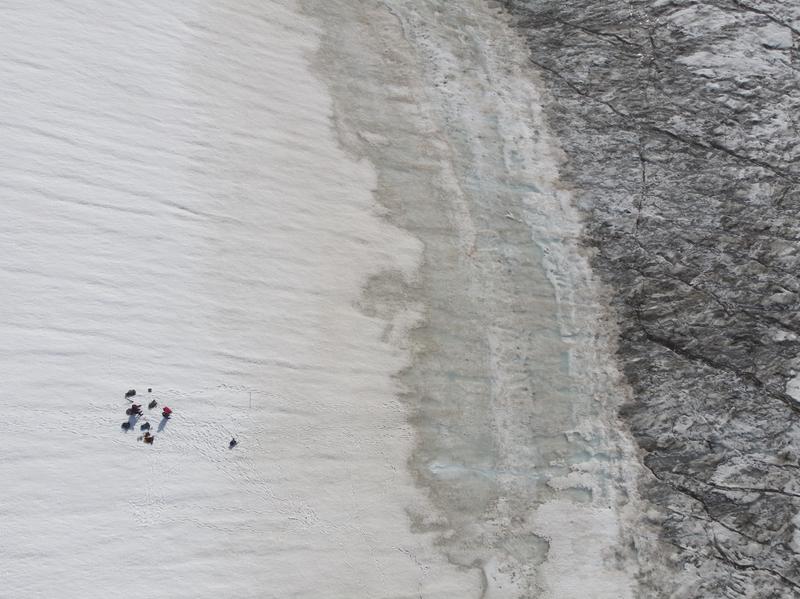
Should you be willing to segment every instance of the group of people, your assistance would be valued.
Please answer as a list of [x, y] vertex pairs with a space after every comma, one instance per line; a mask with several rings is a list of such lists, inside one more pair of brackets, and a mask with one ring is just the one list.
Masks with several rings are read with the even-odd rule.
[[[121, 425], [124, 430], [128, 430], [135, 426], [140, 416], [143, 416], [143, 410], [141, 404], [135, 403], [134, 398], [137, 394], [135, 389], [130, 389], [125, 394], [125, 398], [132, 403], [127, 409], [125, 413], [129, 416], [129, 420], [125, 422]], [[150, 431], [151, 425], [146, 419], [140, 426], [140, 430], [144, 433], [136, 439], [142, 441], [147, 444], [153, 444], [155, 437]], [[172, 409], [164, 405], [162, 410], [162, 416], [166, 421], [172, 416]], [[147, 409], [151, 410], [158, 406], [158, 402], [154, 399], [148, 403]], [[238, 445], [238, 441], [234, 438], [231, 438], [228, 448], [232, 449]], [[148, 393], [152, 393], [152, 388], [148, 388]], [[159, 427], [160, 430], [164, 427]]]
[[[143, 415], [143, 410], [141, 404], [136, 404], [132, 398], [136, 396], [136, 389], [131, 389], [126, 392], [125, 398], [132, 403], [126, 410], [126, 414], [130, 417], [128, 421], [121, 425], [124, 430], [128, 430], [136, 425], [139, 417]], [[153, 444], [155, 436], [149, 432], [151, 427], [150, 422], [146, 421], [140, 425], [140, 430], [145, 432], [142, 436], [137, 437], [137, 440], [142, 441], [147, 444]], [[171, 418], [172, 411], [169, 407], [164, 406], [162, 410], [162, 418], [167, 419]], [[147, 407], [150, 411], [159, 404], [155, 399], [150, 401]], [[148, 393], [152, 393], [152, 388], [148, 388]]]

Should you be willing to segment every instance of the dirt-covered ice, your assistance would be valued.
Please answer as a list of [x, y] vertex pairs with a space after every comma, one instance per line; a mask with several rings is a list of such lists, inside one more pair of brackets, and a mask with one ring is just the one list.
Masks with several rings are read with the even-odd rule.
[[410, 464], [418, 482], [430, 495], [436, 510], [413, 509], [410, 513], [415, 530], [436, 532], [440, 547], [452, 563], [482, 572], [485, 597], [629, 597], [635, 592], [635, 559], [624, 545], [622, 529], [636, 508], [630, 494], [635, 471], [628, 441], [617, 430], [615, 412], [624, 392], [619, 388], [601, 296], [579, 247], [580, 226], [568, 190], [558, 183], [558, 149], [541, 116], [542, 97], [528, 65], [526, 49], [507, 26], [502, 15], [482, 2], [346, 2], [306, 0], [303, 5], [326, 25], [316, 67], [333, 92], [337, 130], [345, 147], [358, 157], [372, 160], [378, 174], [376, 197], [385, 209], [388, 220], [423, 241], [421, 269], [410, 279], [390, 270], [373, 277], [365, 295], [371, 310], [388, 316], [422, 305], [423, 322], [409, 337], [413, 363], [399, 375], [417, 441]]

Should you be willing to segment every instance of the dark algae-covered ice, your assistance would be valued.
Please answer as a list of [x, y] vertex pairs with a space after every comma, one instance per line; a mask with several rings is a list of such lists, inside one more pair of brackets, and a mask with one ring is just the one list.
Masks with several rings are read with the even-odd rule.
[[796, 2], [740, 0], [631, 2], [521, 1], [502, 2], [528, 43], [531, 63], [547, 83], [547, 120], [565, 152], [561, 175], [571, 184], [586, 220], [585, 243], [591, 248], [593, 269], [611, 289], [620, 331], [618, 355], [634, 396], [619, 412], [634, 435], [649, 474], [639, 488], [652, 507], [645, 522], [660, 539], [657, 552], [639, 551], [641, 596], [652, 597], [728, 597], [773, 598], [800, 596], [800, 564], [797, 553], [795, 518], [800, 509], [798, 399], [797, 373], [800, 369], [798, 249], [800, 245], [798, 146], [800, 7]]

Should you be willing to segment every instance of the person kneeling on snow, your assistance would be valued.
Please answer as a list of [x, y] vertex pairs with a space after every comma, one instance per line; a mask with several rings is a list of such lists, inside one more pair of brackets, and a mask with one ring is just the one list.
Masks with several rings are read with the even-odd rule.
[[172, 411], [170, 408], [165, 406], [163, 409], [162, 414], [163, 418], [170, 418]]

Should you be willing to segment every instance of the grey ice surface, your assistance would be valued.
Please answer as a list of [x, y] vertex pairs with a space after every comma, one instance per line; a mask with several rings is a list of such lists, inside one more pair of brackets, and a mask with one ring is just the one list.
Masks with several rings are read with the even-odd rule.
[[634, 434], [650, 476], [639, 489], [651, 506], [646, 523], [661, 539], [658, 552], [638, 551], [642, 597], [730, 597], [771, 598], [800, 596], [796, 515], [800, 507], [798, 399], [800, 255], [798, 140], [800, 4], [789, 1], [533, 1], [512, 0], [503, 3], [528, 41], [532, 66], [541, 72], [549, 89], [548, 119], [566, 154], [561, 174], [572, 184], [588, 222], [586, 243], [594, 249], [593, 268], [614, 291], [614, 306], [622, 330], [618, 354], [635, 395], [621, 413]]
[[[483, 598], [556, 597], [560, 599], [619, 599], [632, 597], [629, 553], [620, 547], [620, 514], [633, 505], [626, 493], [632, 457], [614, 422], [619, 394], [616, 371], [605, 361], [610, 352], [597, 322], [602, 310], [576, 239], [580, 229], [568, 193], [559, 188], [550, 139], [540, 115], [538, 92], [523, 43], [509, 26], [504, 12], [480, 0], [457, 2], [306, 0], [304, 4], [326, 29], [315, 63], [333, 96], [337, 134], [348, 151], [376, 166], [376, 205], [389, 222], [421, 240], [422, 265], [414, 278], [388, 270], [371, 278], [360, 304], [366, 315], [387, 321], [386, 340], [403, 339], [407, 327], [411, 363], [396, 376], [416, 439], [408, 465], [434, 507], [409, 506], [408, 512], [414, 532], [433, 535], [447, 559], [464, 571], [480, 573]], [[409, 324], [408, 312], [419, 312], [419, 321]]]

